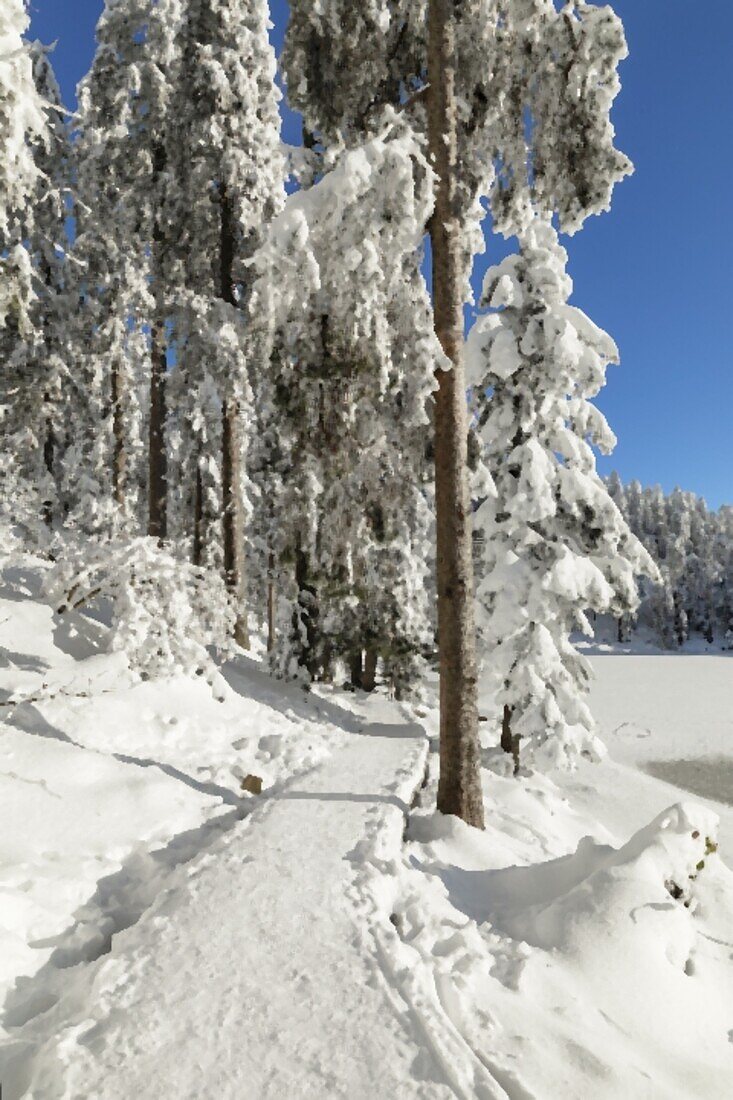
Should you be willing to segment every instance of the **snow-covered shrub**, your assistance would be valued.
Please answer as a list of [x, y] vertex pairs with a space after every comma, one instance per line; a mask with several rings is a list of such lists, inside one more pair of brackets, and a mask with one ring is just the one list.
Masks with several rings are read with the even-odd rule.
[[[44, 510], [45, 483], [36, 486], [23, 477], [13, 456], [5, 453], [0, 460], [0, 539], [0, 553], [6, 553], [6, 547], [21, 548], [25, 551], [47, 552], [51, 539], [50, 531], [43, 518]], [[0, 407], [0, 432], [6, 430]]]
[[109, 652], [124, 652], [133, 669], [146, 679], [175, 674], [215, 676], [215, 668], [208, 651], [209, 647], [227, 647], [234, 623], [233, 611], [222, 578], [177, 557], [149, 537], [125, 541], [62, 543], [57, 550], [57, 560], [46, 581], [46, 590], [60, 614], [104, 601], [110, 606]]

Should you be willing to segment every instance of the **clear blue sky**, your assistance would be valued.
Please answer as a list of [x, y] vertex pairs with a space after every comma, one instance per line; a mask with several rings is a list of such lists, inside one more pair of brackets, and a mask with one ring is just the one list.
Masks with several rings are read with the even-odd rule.
[[[631, 55], [622, 68], [623, 89], [613, 112], [620, 146], [635, 162], [636, 174], [617, 188], [612, 213], [588, 221], [585, 229], [568, 243], [575, 288], [574, 302], [611, 333], [621, 348], [622, 366], [609, 371], [609, 384], [599, 401], [620, 441], [614, 456], [600, 464], [605, 472], [615, 467], [626, 481], [636, 477], [646, 484], [660, 482], [667, 491], [677, 485], [704, 495], [712, 507], [733, 502], [733, 223], [731, 212], [733, 184], [733, 84], [733, 3], [729, 0], [710, 0], [699, 13], [688, 0], [615, 0], [614, 7], [625, 22]], [[73, 105], [75, 84], [88, 68], [94, 51], [94, 26], [102, 8], [102, 0], [33, 0], [31, 33], [47, 42], [59, 39], [54, 61], [68, 105]], [[274, 42], [279, 49], [287, 12], [285, 0], [273, 0]], [[285, 138], [297, 141], [297, 127], [288, 119]], [[490, 241], [489, 259], [496, 261], [498, 245]]]

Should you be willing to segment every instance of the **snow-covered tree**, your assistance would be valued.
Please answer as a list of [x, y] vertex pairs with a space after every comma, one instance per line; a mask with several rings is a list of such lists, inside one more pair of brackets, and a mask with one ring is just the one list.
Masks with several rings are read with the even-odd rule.
[[730, 608], [733, 597], [730, 588], [730, 558], [731, 534], [729, 509], [723, 508], [717, 513], [709, 511], [703, 499], [678, 488], [666, 496], [659, 485], [643, 489], [638, 482], [631, 482], [617, 499], [629, 525], [660, 568], [661, 580], [657, 586], [642, 582], [640, 587], [641, 603], [638, 619], [641, 626], [653, 628], [663, 645], [674, 649], [684, 645], [691, 635], [699, 634], [711, 644], [718, 635], [722, 639], [730, 628]]
[[623, 28], [610, 8], [571, 2], [558, 9], [553, 0], [467, 0], [459, 5], [440, 0], [417, 4], [402, 0], [373, 0], [357, 7], [342, 0], [320, 5], [294, 0], [283, 60], [291, 104], [303, 112], [308, 127], [325, 143], [357, 143], [380, 129], [386, 110], [398, 108], [418, 132], [427, 133], [438, 179], [436, 216], [431, 221], [436, 328], [453, 369], [450, 377], [443, 378], [436, 399], [438, 578], [442, 691], [441, 737], [443, 774], [438, 805], [471, 819], [476, 798], [462, 793], [470, 775], [472, 791], [477, 789], [476, 681], [471, 612], [471, 534], [468, 515], [460, 340], [463, 298], [469, 295], [468, 278], [473, 255], [483, 249], [484, 198], [490, 201], [496, 229], [510, 234], [530, 223], [535, 215], [558, 215], [563, 229], [576, 231], [588, 215], [607, 208], [614, 184], [631, 169], [628, 160], [614, 148], [609, 109], [618, 89], [617, 64], [627, 54]]
[[496, 490], [480, 508], [478, 521], [484, 529], [486, 562], [478, 598], [485, 609], [483, 633], [487, 670], [504, 716], [503, 747], [530, 759], [539, 748], [554, 762], [597, 751], [594, 722], [584, 699], [591, 669], [569, 640], [572, 631], [593, 632], [585, 611], [621, 613], [635, 610], [637, 598], [636, 574], [655, 575], [655, 566], [629, 528], [596, 471], [594, 447], [608, 454], [616, 442], [602, 414], [591, 402], [605, 382], [606, 365], [619, 361], [614, 342], [568, 301], [573, 286], [566, 272], [567, 255], [550, 223], [540, 217], [520, 237], [520, 251], [486, 273], [483, 301], [490, 310], [476, 323], [469, 340], [468, 359], [488, 465]]
[[[620, 88], [616, 67], [628, 53], [621, 22], [608, 5], [550, 0], [467, 0], [447, 7], [457, 42], [456, 98], [458, 117], [457, 203], [460, 210], [466, 263], [484, 246], [479, 224], [485, 215], [480, 200], [490, 196], [497, 227], [511, 232], [535, 213], [558, 214], [563, 228], [574, 232], [590, 214], [608, 209], [613, 185], [632, 170], [629, 160], [616, 149], [608, 111]], [[334, 0], [316, 5], [307, 0], [290, 0], [291, 15], [282, 58], [290, 104], [303, 113], [308, 128], [326, 142], [359, 140], [366, 133], [378, 131], [388, 107], [400, 108], [417, 130], [426, 131], [425, 115], [429, 5], [426, 0], [372, 0], [356, 6], [348, 0]]]
[[47, 119], [34, 77], [31, 52], [23, 36], [29, 22], [23, 0], [0, 0], [0, 142], [3, 152], [0, 167], [0, 374], [0, 429], [3, 439], [0, 461], [0, 504], [7, 509], [12, 523], [25, 522], [38, 531], [43, 493], [28, 478], [27, 464], [14, 454], [18, 440], [26, 438], [22, 390], [18, 367], [21, 349], [37, 339], [37, 318], [34, 314], [35, 290], [32, 260], [24, 238], [43, 181], [39, 178], [38, 151], [48, 139]]
[[98, 47], [91, 69], [79, 88], [80, 133], [78, 143], [79, 167], [76, 256], [79, 266], [80, 313], [77, 336], [80, 353], [84, 407], [77, 468], [84, 472], [76, 510], [93, 529], [119, 527], [135, 530], [142, 519], [155, 537], [166, 535], [167, 469], [165, 390], [169, 280], [166, 264], [166, 202], [167, 182], [164, 138], [179, 9], [178, 0], [119, 0], [107, 4], [97, 26]]
[[275, 502], [273, 533], [279, 625], [274, 664], [283, 674], [317, 676], [335, 657], [356, 665], [363, 650], [382, 656], [389, 680], [404, 688], [412, 659], [430, 640], [430, 623], [424, 582], [429, 514], [426, 502], [426, 445], [429, 439], [428, 399], [434, 387], [433, 374], [442, 357], [432, 331], [427, 291], [420, 273], [420, 244], [431, 203], [431, 175], [420, 143], [395, 115], [379, 136], [348, 152], [324, 157], [319, 182], [290, 196], [267, 241], [258, 296], [274, 321], [276, 351], [259, 413], [270, 448], [269, 485]]
[[67, 246], [65, 221], [71, 185], [72, 157], [68, 124], [47, 50], [39, 42], [31, 45], [34, 81], [46, 115], [46, 133], [30, 143], [37, 171], [36, 185], [26, 205], [14, 218], [30, 262], [34, 292], [26, 327], [11, 323], [0, 336], [4, 366], [2, 376], [3, 403], [6, 410], [3, 427], [6, 446], [12, 450], [17, 474], [35, 487], [47, 526], [59, 515], [58, 498], [68, 418], [68, 401], [72, 398], [73, 385], [69, 368], [68, 328], [73, 304], [69, 296]]
[[207, 499], [220, 496], [214, 511], [221, 524], [220, 535], [210, 522], [191, 537], [197, 552], [216, 560], [218, 547], [227, 583], [238, 609], [237, 640], [246, 645], [245, 536], [250, 507], [246, 483], [246, 447], [252, 431], [252, 386], [259, 386], [269, 353], [261, 319], [255, 324], [249, 308], [251, 276], [248, 264], [261, 240], [264, 228], [282, 204], [284, 179], [274, 55], [268, 40], [269, 15], [266, 0], [188, 0], [176, 45], [181, 60], [177, 75], [176, 112], [171, 114], [168, 131], [168, 161], [175, 178], [176, 211], [173, 217], [185, 291], [180, 298], [179, 367], [176, 408], [182, 501], [194, 500], [188, 531], [204, 520]]
[[0, 325], [5, 325], [10, 314], [20, 327], [27, 323], [26, 314], [31, 292], [29, 264], [16, 233], [16, 220], [32, 199], [37, 185], [38, 169], [33, 153], [33, 143], [45, 140], [46, 120], [34, 79], [31, 55], [23, 36], [29, 22], [23, 0], [0, 0], [0, 138], [3, 154], [0, 164], [0, 235], [5, 253], [0, 268]]

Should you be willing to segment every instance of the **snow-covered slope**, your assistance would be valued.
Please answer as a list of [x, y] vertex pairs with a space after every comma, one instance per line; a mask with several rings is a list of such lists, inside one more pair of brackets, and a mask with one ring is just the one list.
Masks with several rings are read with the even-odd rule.
[[122, 657], [96, 654], [103, 627], [83, 615], [56, 616], [40, 595], [44, 564], [30, 557], [17, 558], [3, 569], [0, 596], [0, 1003], [6, 1000], [5, 1026], [17, 1024], [55, 1000], [50, 983], [31, 982], [41, 968], [65, 968], [106, 951], [113, 934], [136, 921], [163, 888], [172, 869], [186, 862], [249, 812], [253, 799], [239, 788], [243, 776], [256, 773], [270, 790], [325, 756], [344, 734], [295, 692], [274, 685], [254, 663], [243, 660], [226, 671], [231, 685], [219, 702], [205, 683], [193, 681], [134, 682]]
[[[102, 626], [82, 616], [59, 620], [39, 596], [41, 564], [26, 558], [5, 570], [0, 598], [2, 725], [0, 729], [0, 1072], [4, 1100], [109, 1100], [136, 1095], [152, 1100], [210, 1095], [229, 1100], [294, 1097], [562, 1100], [721, 1100], [733, 1078], [733, 876], [724, 864], [733, 850], [733, 808], [708, 796], [727, 792], [708, 781], [731, 764], [731, 657], [597, 656], [593, 706], [611, 754], [601, 765], [582, 764], [576, 773], [513, 778], [484, 769], [487, 829], [482, 835], [434, 814], [436, 716], [432, 708], [406, 713], [383, 697], [310, 696], [271, 680], [254, 661], [241, 659], [225, 669], [228, 688], [219, 702], [204, 682], [133, 683], [121, 659], [97, 655]], [[696, 763], [708, 776], [704, 800], [679, 789], [690, 770], [671, 770], [664, 782], [648, 771], [679, 760]], [[239, 780], [250, 772], [264, 778], [263, 796], [242, 794]]]

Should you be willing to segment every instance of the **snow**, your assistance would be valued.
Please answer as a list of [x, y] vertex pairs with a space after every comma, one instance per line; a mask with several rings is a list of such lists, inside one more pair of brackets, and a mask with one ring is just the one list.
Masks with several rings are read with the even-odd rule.
[[[219, 703], [206, 683], [188, 678], [136, 684], [121, 653], [103, 654], [105, 628], [77, 613], [60, 617], [40, 599], [44, 569], [32, 558], [23, 558], [3, 571], [0, 593], [0, 851], [0, 1004], [19, 978], [17, 990], [72, 941], [82, 959], [153, 900], [169, 867], [187, 859], [246, 811], [251, 800], [239, 790], [242, 777], [251, 773], [262, 776], [266, 788], [309, 766], [329, 750], [317, 711], [280, 689], [276, 698], [269, 681], [252, 665], [226, 671], [231, 688]], [[114, 896], [121, 884], [129, 897], [118, 906]]]
[[[392, 902], [399, 931], [393, 950], [395, 969], [409, 970], [411, 984], [429, 986], [432, 1007], [460, 1035], [464, 1066], [474, 1070], [454, 1091], [460, 1096], [655, 1098], [726, 1096], [733, 1064], [730, 1030], [733, 1017], [733, 974], [730, 933], [733, 910], [733, 875], [713, 847], [720, 817], [723, 857], [731, 851], [733, 814], [727, 806], [690, 803], [680, 790], [640, 772], [636, 746], [626, 745], [626, 764], [614, 759], [616, 743], [608, 738], [610, 758], [596, 765], [583, 762], [576, 773], [530, 774], [520, 781], [484, 771], [487, 827], [482, 835], [432, 813], [435, 767], [421, 808], [412, 817], [398, 900]], [[661, 657], [648, 669], [648, 657], [596, 658], [598, 680], [590, 701], [604, 732], [612, 732], [618, 710], [633, 722], [640, 700], [651, 699], [667, 707], [671, 752], [694, 751], [696, 728], [710, 717], [713, 738], [727, 720], [728, 710], [715, 711], [730, 683], [728, 664], [697, 658], [675, 696], [676, 713], [666, 701], [680, 658]], [[709, 686], [709, 711], [692, 688], [697, 676]], [[658, 749], [665, 739], [665, 726], [651, 720]]]
[[[37, 700], [2, 708], [0, 737], [0, 1071], [4, 1100], [151, 1097], [310, 1097], [553, 1100], [684, 1100], [727, 1096], [733, 1065], [733, 874], [733, 811], [708, 779], [733, 767], [730, 696], [733, 659], [723, 654], [663, 655], [646, 646], [622, 654], [586, 647], [596, 674], [590, 701], [609, 755], [570, 772], [510, 774], [493, 749], [499, 730], [489, 698], [482, 699], [487, 829], [481, 833], [434, 813], [437, 715], [431, 704], [418, 709], [325, 688], [309, 695], [271, 679], [254, 660], [240, 658], [224, 668], [228, 689], [221, 703], [200, 678], [137, 683], [118, 654], [104, 654], [104, 626], [80, 615], [57, 617], [40, 596], [43, 566], [27, 557], [5, 570], [0, 597], [1, 696]], [[250, 773], [264, 778], [261, 797], [242, 794], [239, 780]], [[702, 797], [680, 788], [700, 771], [708, 777]]]

